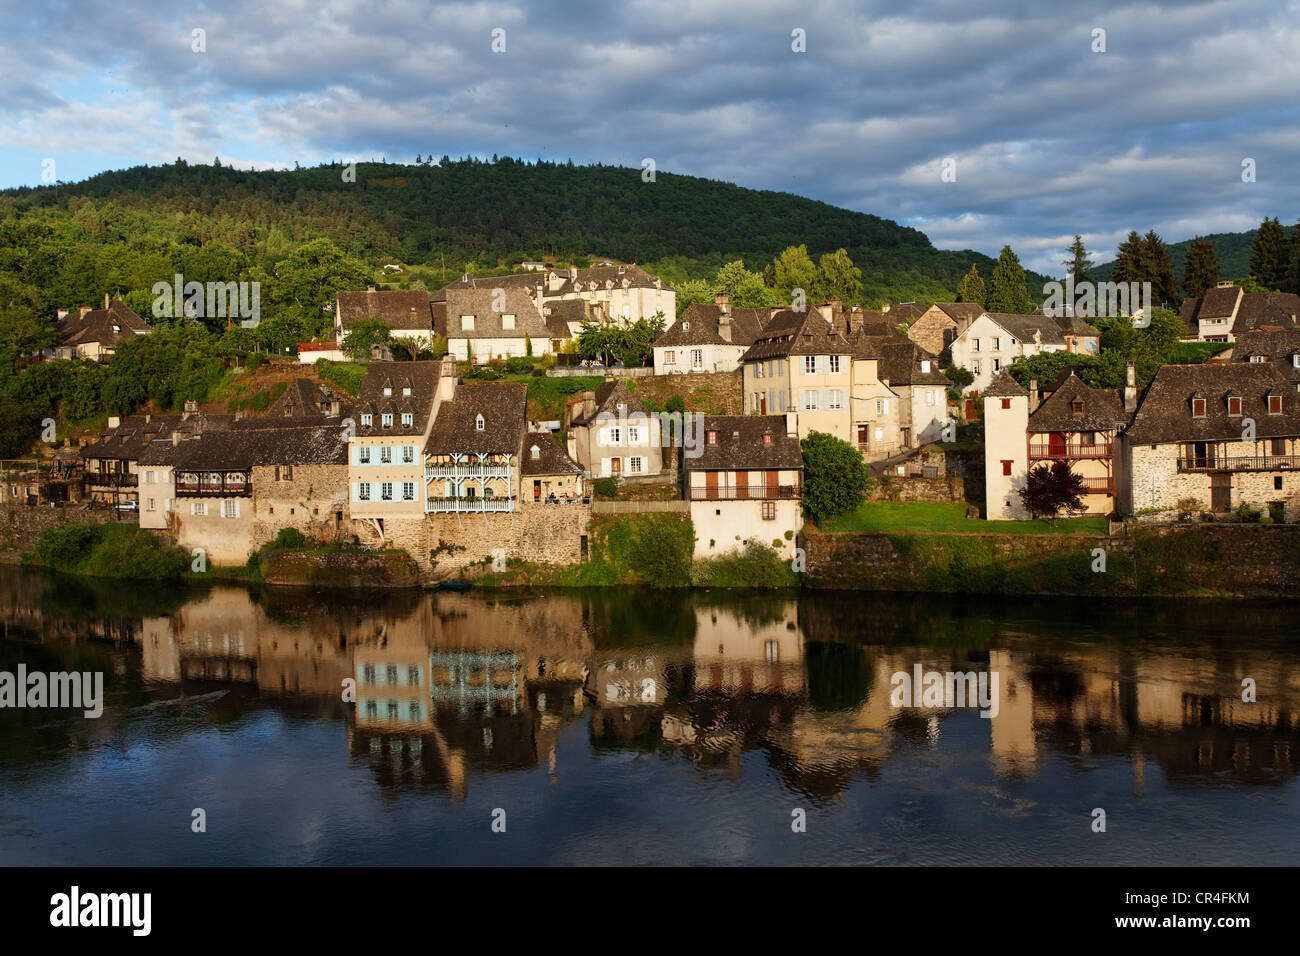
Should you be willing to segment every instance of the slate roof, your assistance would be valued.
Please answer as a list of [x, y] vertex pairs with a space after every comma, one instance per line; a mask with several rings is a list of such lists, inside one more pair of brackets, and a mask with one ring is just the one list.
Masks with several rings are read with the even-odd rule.
[[165, 439], [170, 446], [172, 432], [179, 431], [184, 436], [194, 436], [210, 431], [229, 429], [234, 422], [234, 415], [209, 415], [200, 413], [184, 416], [177, 414], [149, 415], [133, 415], [124, 417], [118, 427], [101, 431], [96, 441], [81, 446], [78, 453], [82, 459], [142, 460], [142, 456], [151, 459], [144, 463], [160, 464], [153, 442]]
[[[623, 380], [604, 381], [595, 391], [595, 414], [592, 421], [604, 411], [616, 415], [618, 403], [626, 405], [625, 412], [628, 416], [636, 413], [647, 414], [647, 410], [639, 398], [627, 386]], [[582, 425], [590, 423], [582, 416], [581, 405], [571, 421], [571, 425]], [[573, 397], [581, 399], [579, 395]]]
[[385, 321], [396, 330], [432, 332], [433, 326], [429, 293], [417, 290], [376, 290], [372, 291], [339, 291], [336, 295], [336, 317], [345, 333], [358, 321], [378, 319]]
[[897, 323], [909, 322], [919, 317], [925, 311], [918, 307], [916, 303], [910, 302], [906, 303], [901, 303], [892, 307], [885, 315]]
[[[1065, 432], [1114, 430], [1129, 422], [1129, 416], [1124, 411], [1121, 395], [1118, 390], [1092, 388], [1078, 378], [1070, 368], [1055, 383], [1051, 394], [1028, 418], [1028, 432]], [[1083, 401], [1082, 413], [1073, 413], [1074, 401]]]
[[[544, 339], [551, 337], [548, 327], [531, 296], [521, 288], [492, 286], [473, 289], [456, 289], [448, 291], [445, 308], [445, 320], [438, 332], [448, 338], [465, 339], [523, 338]], [[502, 315], [515, 315], [515, 327], [512, 331], [503, 329]], [[473, 315], [475, 319], [473, 330], [461, 329], [462, 315]], [[498, 302], [496, 289], [501, 289], [504, 295]], [[502, 306], [499, 312], [493, 309], [497, 305]]]
[[[442, 361], [434, 360], [406, 362], [373, 361], [369, 363], [355, 405], [356, 433], [359, 437], [424, 435], [441, 372]], [[405, 412], [413, 413], [413, 425], [407, 428], [401, 427], [401, 414]], [[392, 413], [394, 417], [393, 428], [382, 428], [382, 413]], [[370, 427], [361, 424], [363, 414], [372, 414], [374, 418]], [[391, 395], [385, 398], [383, 391], [385, 387], [391, 388]], [[402, 390], [411, 387], [411, 396], [404, 396]]]
[[[585, 470], [568, 455], [565, 449], [554, 435], [548, 431], [525, 433], [521, 471], [524, 476], [583, 474]], [[533, 446], [538, 447], [538, 458], [533, 458], [531, 452]]]
[[[704, 436], [701, 454], [695, 457], [683, 456], [687, 472], [734, 470], [803, 470], [802, 452], [798, 438], [787, 435], [785, 415], [768, 416], [746, 415], [742, 416], [706, 416], [700, 433]], [[716, 432], [716, 444], [710, 444], [708, 438], [710, 432]], [[770, 435], [770, 443], [764, 439]]]
[[241, 427], [246, 423], [238, 423], [229, 430], [208, 432], [196, 438], [184, 439], [173, 448], [170, 459], [175, 471], [244, 471], [263, 465], [347, 464], [347, 445], [343, 429], [335, 422], [328, 425], [280, 428], [264, 427]]
[[791, 355], [851, 354], [852, 346], [847, 338], [835, 330], [829, 322], [813, 309], [803, 312], [786, 309], [775, 313], [753, 345], [742, 355], [742, 361], [760, 360]]
[[1003, 367], [990, 385], [983, 393], [985, 397], [1028, 397], [1028, 391], [1019, 384], [1010, 373], [1008, 369]]
[[[521, 442], [526, 428], [527, 389], [523, 383], [473, 383], [458, 386], [452, 401], [442, 403], [424, 450], [428, 454], [478, 453], [520, 455]], [[480, 432], [477, 427], [477, 417], [483, 415], [484, 427]]]
[[937, 302], [933, 305], [959, 324], [972, 322], [984, 312], [983, 307], [977, 303], [963, 302]]
[[[877, 377], [891, 386], [926, 385], [940, 385], [946, 387], [952, 384], [939, 367], [939, 359], [905, 337], [873, 336], [863, 334], [849, 337], [854, 359], [877, 360]], [[930, 361], [930, 372], [922, 371], [922, 361]]]
[[[519, 273], [501, 276], [463, 277], [449, 284], [434, 295], [434, 299], [446, 299], [453, 290], [477, 290], [497, 288], [534, 291], [540, 284], [543, 288], [543, 297], [549, 298], [591, 291], [592, 282], [600, 289], [606, 289], [606, 282], [613, 282], [613, 289], [622, 289], [623, 280], [628, 279], [628, 288], [661, 288], [668, 291], [675, 291], [635, 264], [623, 266], [602, 266], [576, 269], [576, 276], [572, 270], [560, 269]], [[547, 277], [553, 271], [561, 281], [553, 287], [548, 286]]]
[[1286, 378], [1294, 383], [1300, 383], [1300, 366], [1296, 366], [1296, 356], [1300, 354], [1300, 329], [1293, 329], [1274, 331], [1253, 329], [1238, 336], [1231, 350], [1231, 362], [1249, 362], [1252, 355], [1264, 356], [1272, 364], [1281, 371]]
[[[1276, 367], [1270, 364], [1232, 363], [1206, 363], [1198, 365], [1166, 365], [1161, 368], [1142, 396], [1127, 435], [1134, 443], [1153, 443], [1207, 441], [1241, 441], [1244, 417], [1256, 422], [1256, 436], [1262, 438], [1300, 435], [1300, 396]], [[1267, 396], [1271, 390], [1283, 397], [1283, 415], [1269, 415], [1267, 409]], [[1230, 418], [1227, 413], [1227, 398], [1230, 393], [1243, 398], [1243, 416]], [[1206, 418], [1192, 418], [1191, 401], [1194, 395], [1206, 399]]]
[[1071, 311], [1071, 314], [1058, 314], [1051, 317], [1063, 334], [1086, 337], [1099, 337], [1100, 332], [1081, 317], [1073, 315]]
[[68, 347], [96, 342], [102, 346], [114, 346], [121, 340], [150, 332], [151, 326], [119, 299], [112, 302], [108, 308], [92, 310], [84, 314], [70, 313], [61, 320], [58, 328], [61, 346]]
[[1231, 327], [1234, 338], [1259, 327], [1287, 328], [1300, 328], [1300, 297], [1292, 293], [1244, 293], [1237, 285], [1207, 290], [1203, 296], [1184, 300], [1179, 314], [1190, 335], [1198, 334], [1201, 320], [1231, 317], [1236, 306], [1236, 317]]
[[309, 378], [299, 378], [292, 381], [286, 389], [267, 410], [266, 418], [299, 418], [326, 414], [333, 396], [331, 392]]
[[735, 307], [729, 307], [731, 334], [730, 342], [723, 338], [719, 331], [723, 313], [722, 308], [716, 304], [692, 303], [672, 325], [653, 343], [653, 347], [688, 347], [710, 345], [731, 345], [747, 347], [752, 345], [762, 333], [764, 325], [777, 310], [770, 308], [759, 309]]
[[1067, 344], [1061, 328], [1054, 319], [1040, 316], [984, 312], [989, 318], [1010, 334], [1019, 342], [1023, 344], [1033, 343], [1035, 331], [1041, 332], [1041, 345], [1055, 344], [1063, 346]]

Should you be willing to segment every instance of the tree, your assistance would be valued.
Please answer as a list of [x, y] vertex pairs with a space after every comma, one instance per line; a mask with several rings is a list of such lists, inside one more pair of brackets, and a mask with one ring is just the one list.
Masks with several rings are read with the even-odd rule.
[[276, 266], [273, 299], [278, 307], [294, 306], [313, 334], [321, 332], [326, 318], [326, 311], [333, 306], [337, 291], [355, 289], [364, 285], [370, 273], [362, 263], [345, 254], [331, 240], [322, 238], [304, 244]]
[[817, 301], [825, 301], [831, 298], [839, 298], [845, 304], [857, 303], [862, 293], [862, 272], [853, 262], [843, 247], [834, 252], [822, 255], [819, 261], [819, 270], [814, 286]]
[[663, 333], [665, 324], [662, 312], [658, 312], [650, 319], [641, 319], [622, 330], [611, 348], [618, 360], [624, 365], [630, 367], [649, 364], [653, 357], [653, 344]]
[[1007, 244], [1002, 249], [993, 273], [986, 306], [989, 312], [1024, 314], [1031, 312], [1033, 307], [1027, 290], [1025, 273], [1018, 258]]
[[805, 514], [820, 525], [824, 520], [854, 509], [859, 505], [870, 484], [870, 478], [860, 452], [850, 444], [830, 434], [814, 431], [801, 442], [804, 464], [803, 507]]
[[1063, 262], [1076, 285], [1086, 281], [1086, 273], [1095, 264], [1088, 256], [1081, 235], [1076, 234], [1071, 245], [1067, 248], [1068, 258]]
[[1165, 242], [1154, 230], [1150, 230], [1144, 238], [1144, 266], [1148, 273], [1141, 281], [1151, 281], [1153, 303], [1177, 309], [1182, 301], [1174, 275], [1172, 258]]
[[1144, 281], [1144, 270], [1142, 265], [1143, 247], [1142, 237], [1134, 230], [1129, 233], [1125, 241], [1118, 246], [1117, 253], [1112, 269], [1112, 282], [1123, 283], [1138, 281]]
[[1214, 244], [1207, 239], [1196, 237], [1188, 249], [1183, 272], [1183, 290], [1187, 296], [1193, 298], [1201, 296], [1206, 291], [1215, 287], [1220, 277], [1220, 264]]
[[788, 304], [792, 301], [792, 293], [795, 288], [802, 289], [806, 298], [812, 297], [817, 280], [817, 269], [808, 254], [806, 245], [788, 246], [773, 262], [773, 286], [783, 303]]
[[1252, 248], [1250, 260], [1250, 272], [1261, 284], [1270, 289], [1277, 288], [1283, 274], [1283, 252], [1284, 232], [1278, 219], [1265, 217], [1258, 229]]
[[976, 264], [972, 264], [970, 270], [962, 280], [958, 287], [957, 294], [957, 302], [978, 304], [983, 309], [986, 301], [987, 293], [984, 281], [980, 275]]
[[1053, 526], [1058, 514], [1064, 509], [1069, 515], [1084, 511], [1082, 496], [1085, 492], [1083, 477], [1072, 471], [1067, 461], [1056, 461], [1035, 466], [1029, 471], [1025, 486], [1018, 492], [1023, 504], [1032, 517], [1048, 517]]
[[974, 376], [972, 372], [964, 367], [959, 365], [951, 365], [943, 370], [944, 375], [956, 386], [960, 389], [964, 389], [972, 384], [974, 380]]
[[7, 372], [12, 371], [19, 360], [41, 350], [53, 347], [58, 341], [58, 336], [53, 326], [39, 317], [33, 309], [21, 304], [13, 304], [0, 309], [0, 368]]
[[391, 324], [379, 319], [355, 321], [341, 343], [341, 350], [355, 361], [369, 359], [373, 345], [389, 343], [392, 330]]
[[582, 330], [574, 341], [574, 352], [586, 360], [599, 360], [605, 365], [612, 365], [611, 356], [623, 346], [624, 331], [611, 325], [588, 322], [583, 325]]

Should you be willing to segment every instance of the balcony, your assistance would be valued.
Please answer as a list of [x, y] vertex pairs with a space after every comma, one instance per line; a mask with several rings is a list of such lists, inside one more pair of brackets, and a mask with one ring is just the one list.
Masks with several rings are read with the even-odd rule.
[[1099, 494], [1110, 495], [1114, 493], [1113, 479], [1109, 477], [1083, 477], [1084, 494]]
[[581, 505], [590, 504], [592, 500], [590, 497], [574, 497], [568, 498], [561, 497], [557, 498], [534, 498], [531, 503], [535, 505]]
[[475, 496], [471, 497], [431, 498], [426, 499], [426, 513], [500, 513], [513, 511], [515, 499], [513, 496], [507, 498], [503, 497]]
[[801, 487], [797, 485], [755, 485], [744, 487], [688, 487], [688, 500], [707, 500], [711, 501], [797, 499], [801, 497]]
[[1266, 456], [1248, 456], [1183, 458], [1178, 460], [1178, 472], [1250, 471], [1275, 471], [1300, 469], [1300, 456], [1270, 455]]
[[512, 477], [512, 471], [507, 463], [485, 465], [469, 464], [430, 464], [425, 466], [425, 479], [446, 478], [507, 478]]
[[251, 485], [245, 476], [227, 475], [220, 479], [215, 479], [205, 476], [202, 480], [181, 474], [177, 476], [175, 486], [178, 497], [251, 497]]
[[1082, 444], [1032, 443], [1029, 446], [1029, 456], [1031, 460], [1109, 459], [1113, 458], [1113, 443]]
[[136, 487], [140, 481], [137, 473], [117, 472], [84, 472], [83, 477], [83, 485], [89, 487]]

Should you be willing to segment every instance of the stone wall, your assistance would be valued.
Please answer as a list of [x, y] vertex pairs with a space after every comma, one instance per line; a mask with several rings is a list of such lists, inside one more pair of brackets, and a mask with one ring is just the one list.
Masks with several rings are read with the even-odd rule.
[[[41, 532], [47, 528], [67, 523], [105, 523], [115, 521], [117, 516], [112, 510], [104, 509], [86, 511], [79, 508], [52, 508], [48, 506], [4, 505], [0, 507], [0, 554], [14, 557], [32, 548]], [[135, 525], [136, 521], [133, 515], [124, 522]]]
[[874, 481], [869, 496], [869, 500], [878, 501], [923, 502], [961, 502], [966, 500], [965, 482], [963, 478], [953, 475], [935, 478], [926, 478], [919, 476], [887, 476]]
[[[1101, 596], [1203, 594], [1261, 597], [1293, 596], [1300, 577], [1300, 527], [1284, 525], [1195, 525], [1136, 529], [1128, 535], [1009, 535], [853, 533], [841, 534], [806, 533], [801, 541], [808, 557], [804, 585], [813, 588], [1019, 594], [1077, 594]], [[1105, 552], [1105, 571], [1097, 571], [1098, 548]]]
[[[1148, 445], [1132, 446], [1132, 512], [1155, 508], [1171, 508], [1182, 498], [1195, 498], [1205, 510], [1211, 507], [1211, 474], [1205, 471], [1179, 472], [1177, 466], [1182, 446], [1174, 443], [1157, 445], [1154, 450]], [[1256, 507], [1266, 507], [1269, 502], [1285, 501], [1285, 515], [1288, 522], [1300, 521], [1300, 472], [1280, 470], [1276, 471], [1230, 471], [1231, 485], [1230, 507], [1235, 508], [1244, 501]], [[1254, 442], [1218, 443], [1228, 456], [1252, 456], [1264, 454]], [[1281, 479], [1281, 490], [1275, 487], [1277, 478]]]

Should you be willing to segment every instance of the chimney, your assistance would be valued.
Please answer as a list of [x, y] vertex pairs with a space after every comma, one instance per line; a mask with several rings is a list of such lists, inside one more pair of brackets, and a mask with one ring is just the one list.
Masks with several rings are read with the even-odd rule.
[[732, 343], [732, 320], [729, 312], [724, 309], [718, 320], [718, 334], [726, 343]]
[[1126, 368], [1126, 379], [1123, 396], [1123, 403], [1124, 411], [1131, 414], [1136, 410], [1137, 396], [1135, 365], [1134, 361], [1128, 361]]
[[114, 415], [109, 415], [107, 421], [107, 425], [109, 429], [115, 429], [121, 426], [121, 417]]
[[453, 399], [458, 379], [455, 358], [450, 352], [442, 357], [437, 390], [437, 403], [444, 401], [449, 401]]
[[144, 418], [146, 424], [150, 423], [151, 419], [151, 413], [146, 413], [144, 417]]
[[832, 304], [829, 302], [820, 304], [816, 307], [821, 316], [828, 322], [833, 323], [834, 316]]
[[596, 409], [595, 392], [589, 390], [583, 392], [582, 411], [582, 416], [584, 420], [590, 421], [596, 415]]
[[193, 415], [197, 414], [198, 410], [197, 400], [192, 399], [188, 399], [184, 402], [183, 409], [182, 420], [186, 420]]
[[1039, 392], [1039, 384], [1037, 379], [1033, 378], [1030, 382], [1029, 395], [1029, 410], [1031, 414], [1036, 410], [1040, 403]]
[[104, 308], [106, 309], [110, 306], [109, 293], [105, 291], [104, 298]]
[[890, 311], [891, 307], [891, 302], [886, 301], [882, 303], [880, 311], [882, 315], [886, 314]]
[[171, 433], [171, 440], [174, 447], [178, 446], [181, 440], [181, 432], [178, 430], [173, 430]]
[[841, 299], [837, 297], [832, 297], [828, 300], [833, 313], [839, 313], [843, 311], [842, 306], [843, 304]]
[[335, 417], [341, 414], [341, 400], [332, 397], [328, 403], [328, 415], [331, 417]]
[[87, 306], [83, 306], [79, 308], [79, 317], [83, 317], [92, 310], [92, 307]]
[[715, 296], [715, 303], [724, 314], [729, 313], [729, 295], [725, 292], [718, 292]]
[[367, 293], [372, 293], [376, 292], [376, 287], [373, 285], [367, 285]]
[[797, 438], [797, 414], [793, 412], [786, 412], [784, 417], [787, 437], [793, 438]]

